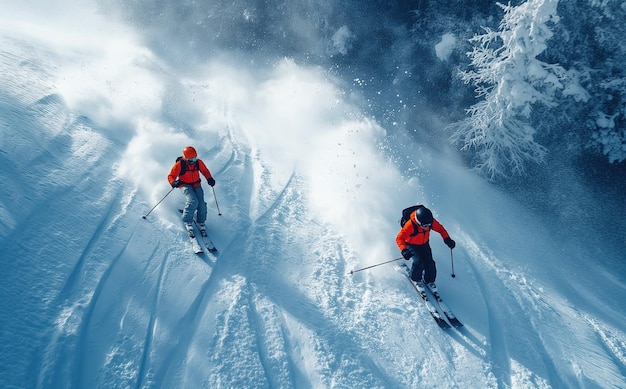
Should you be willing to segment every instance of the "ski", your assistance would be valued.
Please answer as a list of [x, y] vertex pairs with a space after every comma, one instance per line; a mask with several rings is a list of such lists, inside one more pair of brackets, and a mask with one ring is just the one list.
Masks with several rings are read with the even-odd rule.
[[437, 291], [432, 289], [426, 285], [434, 297], [438, 304], [440, 308], [452, 326], [458, 328], [463, 327], [463, 325], [448, 307], [444, 302]]
[[210, 238], [209, 237], [206, 231], [207, 230], [201, 230], [200, 227], [196, 221], [194, 219], [194, 223], [200, 232], [200, 235], [204, 243], [204, 244], [209, 252], [213, 253], [217, 252], [217, 249]]
[[410, 270], [406, 264], [403, 263], [399, 265], [402, 269], [405, 276], [410, 283], [422, 299], [427, 309], [433, 318], [440, 328], [445, 329], [450, 328], [450, 324], [443, 319], [437, 310], [428, 297], [426, 290], [422, 282], [417, 285], [411, 280], [410, 275]]
[[[198, 224], [194, 218], [194, 223], [199, 232], [200, 230], [200, 235], [204, 244], [209, 252], [213, 253], [217, 252], [217, 248], [209, 237], [205, 230], [201, 230]], [[200, 242], [193, 232], [190, 232], [190, 239], [192, 239], [192, 245], [195, 253], [199, 254], [204, 252], [200, 243]], [[179, 208], [178, 211], [182, 214], [184, 210]], [[196, 251], [199, 249], [201, 251]], [[195, 245], [194, 243], [195, 240]]]
[[185, 229], [187, 233], [191, 243], [193, 251], [197, 254], [202, 254], [204, 251], [193, 231], [188, 231]]

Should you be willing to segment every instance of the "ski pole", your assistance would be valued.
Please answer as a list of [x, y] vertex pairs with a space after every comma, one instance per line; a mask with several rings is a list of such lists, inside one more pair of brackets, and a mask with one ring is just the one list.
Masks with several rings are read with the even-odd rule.
[[454, 269], [454, 265], [453, 258], [452, 249], [450, 249], [451, 255], [451, 264], [452, 272], [451, 277], [454, 278], [456, 277]]
[[356, 270], [351, 270], [349, 274], [351, 275], [357, 272], [358, 272], [371, 268], [375, 267], [392, 262], [402, 259], [403, 259], [403, 257], [399, 257], [392, 260], [387, 261], [377, 264], [363, 268]]
[[143, 219], [147, 219], [146, 218], [161, 202], [173, 191], [174, 187], [172, 187], [168, 193], [150, 210], [147, 214], [142, 216]]
[[211, 187], [213, 192], [216, 205], [218, 213], [218, 216], [221, 216], [222, 215], [220, 211], [219, 206], [216, 195], [214, 187], [213, 186]]

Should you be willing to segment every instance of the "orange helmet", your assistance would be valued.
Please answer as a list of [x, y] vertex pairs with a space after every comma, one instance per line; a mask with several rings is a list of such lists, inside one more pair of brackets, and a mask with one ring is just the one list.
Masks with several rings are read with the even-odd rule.
[[186, 159], [196, 158], [197, 157], [197, 153], [194, 147], [190, 146], [186, 146], [183, 150], [183, 157]]

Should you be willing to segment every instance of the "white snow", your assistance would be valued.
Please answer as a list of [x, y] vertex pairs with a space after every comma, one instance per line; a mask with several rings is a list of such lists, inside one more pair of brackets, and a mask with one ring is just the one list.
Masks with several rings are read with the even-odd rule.
[[[624, 253], [603, 242], [603, 231], [587, 230], [584, 236], [572, 234], [468, 172], [457, 160], [403, 138], [392, 152], [404, 163], [394, 164], [388, 150], [378, 146], [388, 131], [363, 113], [357, 103], [341, 93], [340, 83], [321, 69], [304, 67], [284, 58], [268, 74], [222, 59], [181, 75], [167, 67], [126, 27], [107, 21], [76, 2], [73, 23], [53, 11], [51, 18], [17, 18], [22, 13], [9, 7], [0, 16], [0, 180], [0, 298], [0, 387], [230, 388], [235, 387], [454, 387], [465, 388], [626, 387], [625, 287], [622, 275]], [[462, 330], [440, 330], [393, 263], [352, 274], [348, 272], [399, 257], [394, 241], [401, 209], [416, 202], [427, 204], [459, 244], [453, 252], [456, 278], [451, 278], [451, 253], [435, 233], [431, 241], [438, 268], [438, 289], [465, 326]], [[183, 196], [175, 190], [145, 220], [141, 217], [170, 190], [165, 175], [186, 144], [194, 144], [216, 178], [215, 194], [204, 184], [209, 210], [208, 229], [220, 253], [197, 256], [191, 252], [176, 210]], [[92, 26], [76, 34], [72, 26]]]
[[436, 55], [439, 59], [443, 61], [447, 61], [454, 50], [456, 45], [456, 39], [457, 41], [455, 34], [447, 33], [442, 35], [440, 42], [435, 45], [435, 49]]
[[344, 55], [346, 55], [352, 46], [351, 41], [354, 36], [351, 32], [348, 26], [345, 25], [338, 28], [332, 36], [331, 40], [332, 44], [332, 48], [334, 52]]

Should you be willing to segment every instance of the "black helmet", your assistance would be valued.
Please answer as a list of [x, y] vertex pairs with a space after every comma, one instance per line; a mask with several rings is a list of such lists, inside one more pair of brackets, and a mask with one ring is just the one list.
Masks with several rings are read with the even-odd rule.
[[422, 206], [417, 209], [415, 213], [415, 217], [416, 221], [419, 225], [428, 225], [428, 226], [432, 225], [433, 220], [433, 216], [431, 211], [427, 208]]

